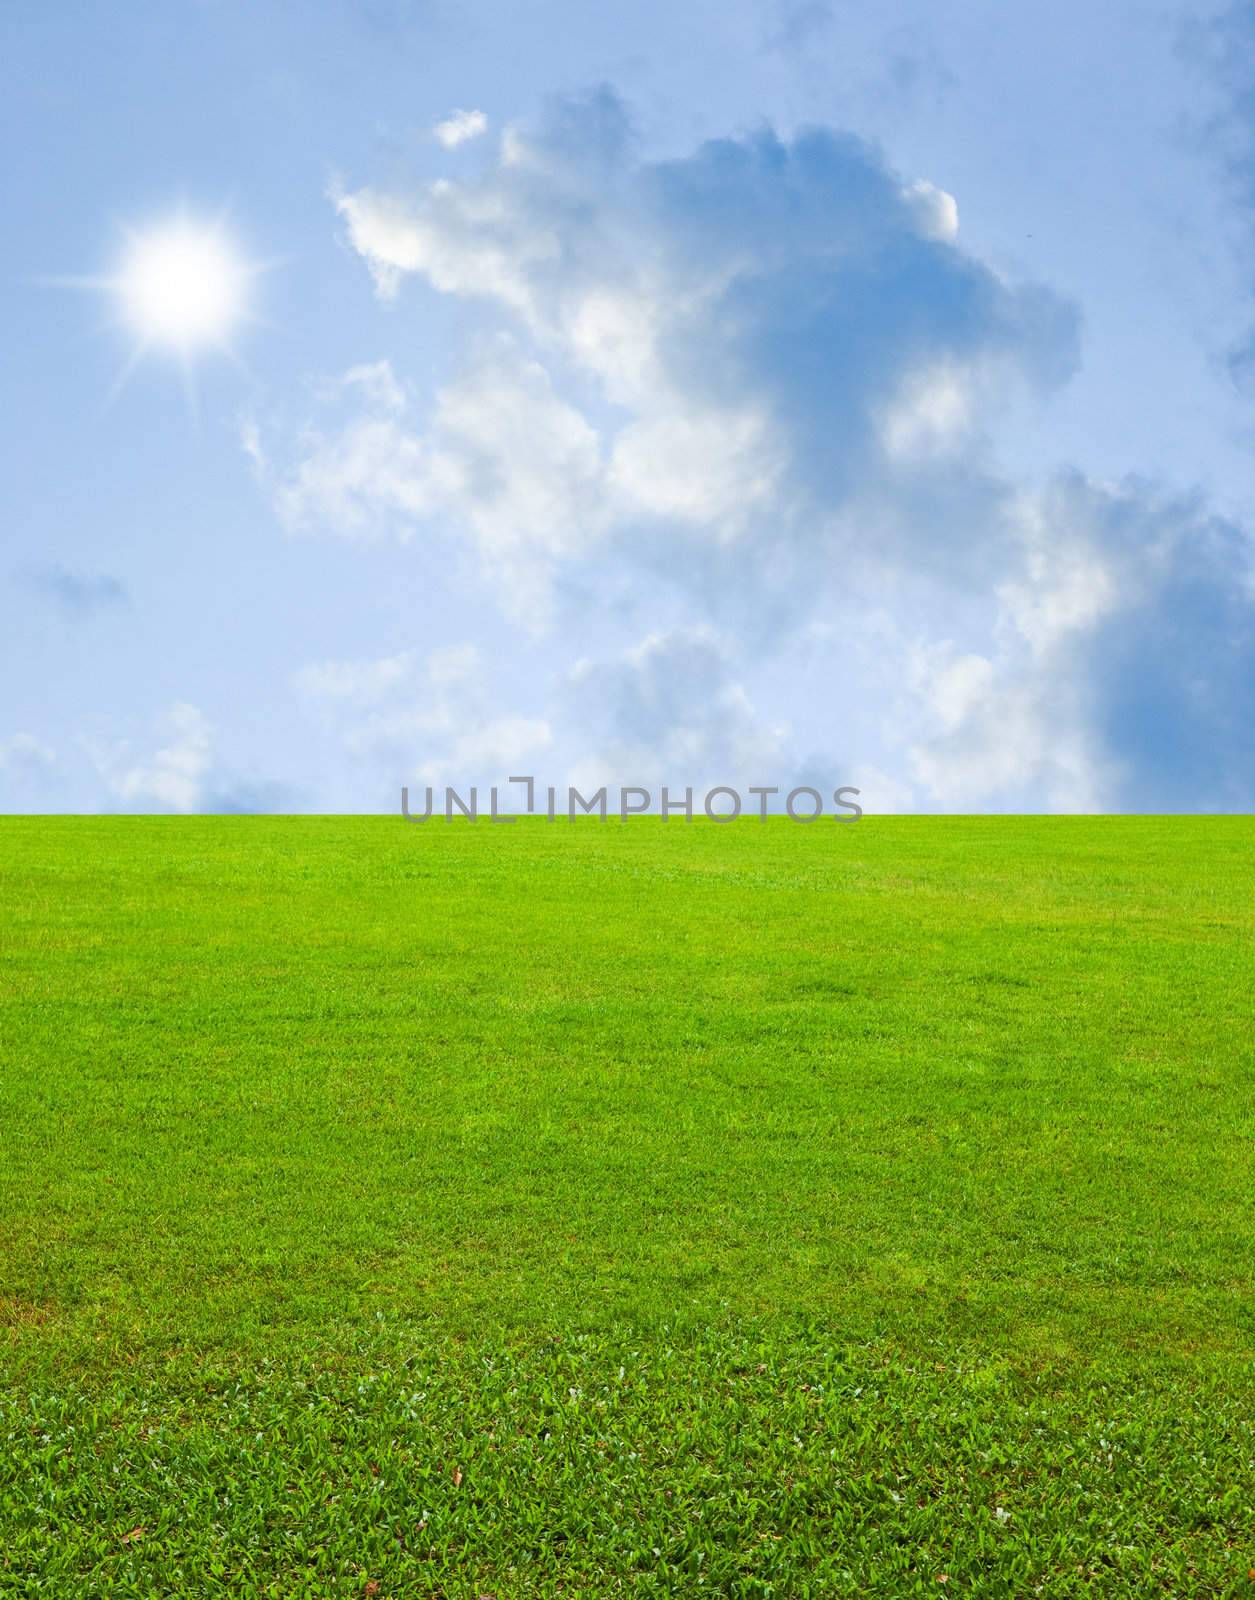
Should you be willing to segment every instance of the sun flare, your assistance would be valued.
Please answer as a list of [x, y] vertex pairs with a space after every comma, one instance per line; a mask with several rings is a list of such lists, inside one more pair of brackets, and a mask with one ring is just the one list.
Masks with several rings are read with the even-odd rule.
[[124, 226], [121, 247], [112, 271], [105, 275], [55, 277], [44, 281], [62, 287], [84, 290], [104, 297], [114, 310], [112, 320], [130, 337], [131, 349], [111, 393], [115, 396], [126, 384], [135, 368], [150, 353], [163, 353], [180, 363], [189, 400], [195, 408], [195, 365], [198, 357], [220, 351], [242, 365], [234, 340], [243, 324], [258, 321], [253, 304], [254, 280], [278, 263], [253, 261], [244, 253], [222, 216], [207, 220], [181, 210], [140, 228]]
[[124, 320], [144, 345], [160, 345], [180, 353], [215, 344], [224, 345], [247, 309], [250, 268], [221, 228], [179, 219], [131, 236], [114, 288]]

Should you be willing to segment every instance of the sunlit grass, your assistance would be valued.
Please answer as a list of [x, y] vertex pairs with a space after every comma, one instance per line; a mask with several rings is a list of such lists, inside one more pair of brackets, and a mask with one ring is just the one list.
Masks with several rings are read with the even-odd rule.
[[1065, 1594], [1228, 1594], [1248, 1586], [1255, 1450], [1250, 1401], [1255, 824], [1245, 819], [867, 819], [858, 824], [405, 825], [398, 819], [81, 819], [0, 820], [3, 965], [0, 975], [0, 1307], [9, 1397], [0, 1403], [0, 1593], [153, 1595], [930, 1594]]

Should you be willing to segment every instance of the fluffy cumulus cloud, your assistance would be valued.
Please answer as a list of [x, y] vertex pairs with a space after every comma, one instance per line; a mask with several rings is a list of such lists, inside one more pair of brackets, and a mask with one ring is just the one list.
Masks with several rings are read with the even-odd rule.
[[[276, 506], [284, 523], [294, 531], [328, 529], [350, 538], [395, 537], [403, 540], [442, 521], [471, 543], [516, 612], [544, 612], [550, 571], [604, 522], [598, 437], [583, 415], [557, 395], [545, 369], [504, 335], [481, 342], [460, 375], [442, 388], [429, 415], [422, 419], [387, 361], [353, 369], [324, 391], [328, 410], [348, 413], [328, 431], [307, 430], [298, 461], [273, 483]], [[245, 441], [264, 476], [274, 472], [256, 433]]]
[[637, 161], [625, 111], [605, 93], [555, 108], [535, 134], [508, 129], [484, 169], [407, 194], [366, 188], [338, 192], [335, 204], [382, 297], [396, 300], [408, 279], [492, 310], [503, 329], [442, 386], [422, 416], [401, 418], [395, 385], [376, 385], [366, 414], [336, 432], [310, 435], [278, 493], [287, 516], [352, 534], [383, 520], [401, 535], [441, 519], [478, 539], [487, 563], [518, 585], [523, 565], [600, 553], [604, 543], [734, 548], [743, 564], [784, 546], [813, 563], [833, 563], [861, 524], [874, 523], [888, 541], [912, 540], [944, 567], [962, 530], [941, 530], [910, 510], [899, 483], [911, 479], [918, 509], [929, 492], [971, 498], [974, 523], [985, 514], [970, 451], [989, 406], [1019, 388], [1058, 381], [1074, 362], [1073, 314], [1045, 289], [1013, 285], [958, 248], [955, 201], [928, 181], [903, 182], [873, 148], [852, 137], [813, 130], [786, 144], [770, 132], [711, 143], [683, 161]]
[[[540, 728], [582, 729], [578, 771], [725, 775], [795, 760], [778, 720], [757, 714], [734, 663], [748, 640], [786, 660], [818, 620], [843, 617], [842, 671], [796, 672], [798, 694], [832, 707], [819, 733], [826, 749], [857, 719], [867, 767], [895, 804], [1063, 808], [1243, 806], [1253, 793], [1250, 541], [1197, 504], [1138, 485], [1105, 486], [1065, 472], [1045, 487], [1012, 484], [996, 469], [991, 441], [1009, 404], [1066, 381], [1077, 360], [1077, 316], [1047, 287], [1013, 282], [963, 247], [957, 201], [924, 175], [895, 173], [878, 150], [851, 135], [812, 129], [786, 141], [769, 130], [710, 142], [683, 158], [642, 160], [622, 103], [606, 91], [554, 105], [536, 129], [508, 128], [472, 170], [407, 190], [349, 186], [333, 197], [344, 230], [382, 297], [399, 309], [416, 292], [464, 301], [476, 328], [455, 367], [421, 398], [389, 363], [351, 370], [333, 391], [330, 412], [293, 441], [248, 441], [289, 527], [346, 536], [442, 539], [471, 558], [512, 610], [540, 626], [560, 624], [562, 595], [595, 593], [599, 574], [618, 573], [640, 614], [672, 619], [613, 642], [595, 659], [571, 664], [553, 705], [503, 717], [411, 662], [409, 702], [355, 707], [355, 737], [438, 746], [428, 770], [540, 741]], [[342, 707], [397, 664], [330, 665], [306, 687]], [[459, 750], [459, 728], [488, 728], [485, 745]], [[875, 595], [875, 627], [858, 607]]]

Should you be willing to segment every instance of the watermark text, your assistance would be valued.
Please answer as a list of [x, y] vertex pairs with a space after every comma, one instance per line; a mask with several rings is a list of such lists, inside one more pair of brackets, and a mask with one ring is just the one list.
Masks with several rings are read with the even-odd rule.
[[810, 824], [825, 816], [846, 824], [860, 820], [864, 809], [855, 802], [862, 791], [848, 784], [828, 791], [804, 784], [787, 790], [771, 785], [749, 785], [743, 791], [734, 785], [718, 784], [697, 795], [691, 785], [681, 789], [662, 786], [656, 796], [651, 788], [638, 785], [602, 786], [587, 796], [575, 787], [538, 786], [533, 775], [511, 776], [507, 783], [524, 791], [508, 797], [504, 810], [497, 785], [486, 790], [486, 805], [481, 803], [481, 788], [445, 786], [442, 803], [435, 788], [426, 785], [420, 805], [417, 790], [412, 803], [409, 787], [401, 788], [401, 814], [405, 820], [418, 823], [437, 818], [512, 823], [520, 816], [540, 816], [549, 822], [593, 816], [602, 823], [655, 812], [665, 821], [678, 819], [689, 822], [702, 817], [714, 823], [728, 823], [746, 815], [765, 823], [769, 815], [782, 814], [795, 823]]

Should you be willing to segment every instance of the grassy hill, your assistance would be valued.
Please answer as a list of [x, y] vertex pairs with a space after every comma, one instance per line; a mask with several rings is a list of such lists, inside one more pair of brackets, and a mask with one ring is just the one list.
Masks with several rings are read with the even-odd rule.
[[1255, 1589], [1255, 1415], [1251, 1378], [1255, 1233], [1255, 821], [1248, 819], [866, 819], [859, 823], [404, 824], [397, 818], [5, 819], [0, 835], [0, 1594], [76, 1596], [1005, 1595], [1228, 1595]]

